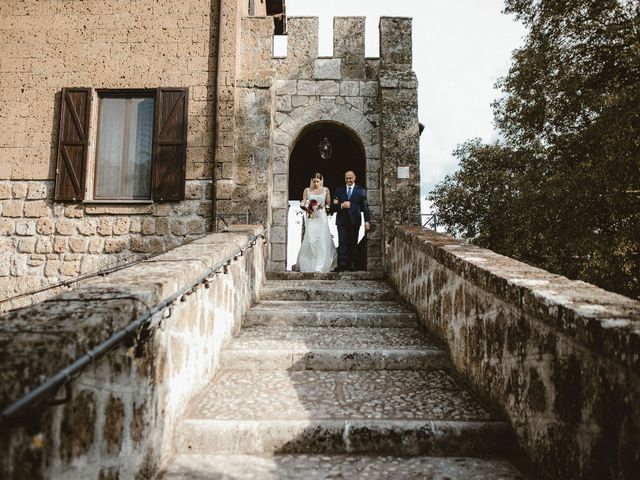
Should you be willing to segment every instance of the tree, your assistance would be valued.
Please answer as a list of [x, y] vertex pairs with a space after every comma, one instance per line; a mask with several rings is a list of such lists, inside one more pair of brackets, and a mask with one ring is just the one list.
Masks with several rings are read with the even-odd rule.
[[448, 231], [491, 249], [566, 276], [581, 279], [632, 297], [640, 298], [640, 1], [634, 0], [507, 0], [505, 12], [515, 15], [529, 29], [524, 46], [515, 51], [509, 73], [497, 83], [505, 95], [494, 103], [495, 120], [502, 139], [489, 146], [475, 139], [460, 145], [455, 154], [460, 161], [460, 169], [437, 186], [429, 197]]

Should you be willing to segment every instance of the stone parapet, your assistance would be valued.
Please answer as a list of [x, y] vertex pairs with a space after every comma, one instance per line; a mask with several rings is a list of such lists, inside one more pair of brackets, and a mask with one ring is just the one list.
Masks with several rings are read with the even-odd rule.
[[545, 479], [635, 478], [640, 452], [640, 303], [582, 282], [568, 279], [420, 227], [398, 227], [387, 258], [390, 278], [403, 297], [417, 309], [422, 323], [448, 344], [456, 369], [484, 396], [506, 413], [519, 437], [520, 445]]
[[[47, 409], [41, 406], [27, 412], [18, 426], [11, 428], [3, 423], [0, 439], [0, 478], [152, 478], [173, 453], [173, 425], [191, 398], [204, 388], [218, 367], [221, 347], [240, 326], [246, 310], [256, 297], [264, 278], [265, 244], [255, 236], [263, 234], [261, 227], [234, 226], [231, 232], [210, 235], [150, 260], [87, 283], [79, 288], [38, 304], [11, 312], [0, 321], [0, 409], [4, 408], [24, 394], [177, 293], [187, 290], [177, 301], [152, 316], [147, 329], [139, 330], [132, 340], [93, 363], [72, 381], [70, 400], [63, 405]], [[217, 267], [227, 261], [226, 273]]]

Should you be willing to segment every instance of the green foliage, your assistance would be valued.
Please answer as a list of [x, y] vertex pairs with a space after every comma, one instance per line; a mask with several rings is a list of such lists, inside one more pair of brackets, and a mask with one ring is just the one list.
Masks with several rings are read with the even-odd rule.
[[514, 14], [529, 30], [524, 46], [515, 52], [509, 74], [498, 83], [506, 95], [494, 104], [496, 123], [502, 136], [502, 141], [489, 145], [473, 140], [459, 146], [455, 153], [460, 162], [460, 169], [437, 186], [428, 196], [449, 232], [491, 249], [552, 271], [587, 281], [632, 297], [640, 298], [640, 2], [635, 0], [507, 0], [505, 12]]

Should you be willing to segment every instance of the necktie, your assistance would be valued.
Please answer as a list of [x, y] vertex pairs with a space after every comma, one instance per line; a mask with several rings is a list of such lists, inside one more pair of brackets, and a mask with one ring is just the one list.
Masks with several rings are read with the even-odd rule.
[[347, 196], [348, 200], [349, 198], [349, 201], [352, 193], [352, 187], [348, 187]]

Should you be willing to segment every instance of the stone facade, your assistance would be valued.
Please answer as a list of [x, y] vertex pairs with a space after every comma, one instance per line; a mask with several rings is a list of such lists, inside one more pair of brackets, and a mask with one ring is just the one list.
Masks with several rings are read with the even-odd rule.
[[[0, 301], [26, 294], [148, 254], [162, 252], [217, 227], [214, 220], [221, 213], [229, 223], [245, 221], [241, 215], [251, 211], [251, 222], [264, 224], [270, 244], [269, 269], [284, 270], [286, 263], [286, 212], [290, 153], [304, 128], [322, 120], [334, 123], [357, 138], [366, 156], [366, 181], [371, 207], [373, 228], [368, 237], [368, 269], [382, 271], [390, 232], [402, 213], [419, 209], [419, 161], [416, 80], [411, 68], [411, 19], [383, 17], [380, 22], [380, 60], [364, 57], [364, 17], [341, 17], [334, 20], [334, 57], [318, 58], [318, 18], [291, 18], [287, 20], [288, 55], [277, 59], [272, 54], [274, 27], [273, 17], [245, 17], [249, 2], [238, 0], [197, 0], [85, 1], [61, 0], [54, 3], [13, 0], [0, 4], [0, 47], [4, 51], [0, 67], [0, 113], [3, 123], [0, 144]], [[53, 201], [62, 88], [89, 87], [95, 90], [188, 87], [188, 116], [185, 201], [170, 203], [59, 203]], [[0, 312], [50, 295], [52, 290], [35, 296], [0, 302]], [[256, 15], [265, 15], [266, 0], [253, 1]], [[87, 168], [86, 184], [92, 184], [91, 168]]]
[[[30, 409], [17, 427], [3, 424], [0, 439], [0, 478], [63, 478], [67, 479], [108, 478], [153, 478], [174, 454], [173, 443], [174, 426], [193, 396], [206, 386], [219, 366], [221, 348], [240, 327], [246, 310], [256, 299], [258, 290], [264, 281], [265, 247], [260, 226], [237, 228], [232, 232], [213, 234], [150, 260], [90, 282], [79, 288], [35, 305], [9, 312], [0, 323], [0, 406], [3, 410], [22, 395], [129, 325], [135, 319], [184, 290], [189, 291], [151, 317], [149, 327], [138, 330], [131, 340], [90, 365], [72, 381], [71, 400], [57, 407]], [[226, 261], [228, 265], [224, 272], [219, 266]], [[63, 387], [56, 397], [65, 397]]]
[[500, 407], [511, 422], [519, 438], [520, 445], [544, 479], [630, 479], [636, 477], [640, 460], [640, 329], [640, 303], [582, 282], [574, 281], [434, 232], [416, 227], [402, 227], [395, 233], [390, 260], [390, 277], [404, 299], [415, 307], [424, 326], [439, 336], [448, 345], [455, 368], [491, 403]]
[[[284, 270], [286, 263], [286, 237], [288, 202], [289, 156], [304, 128], [318, 122], [329, 121], [350, 132], [360, 143], [365, 154], [367, 189], [372, 215], [372, 231], [368, 236], [368, 270], [384, 270], [383, 248], [394, 224], [411, 204], [414, 214], [419, 208], [419, 166], [417, 104], [417, 82], [411, 68], [411, 19], [382, 18], [380, 22], [381, 60], [364, 57], [364, 17], [340, 17], [334, 19], [334, 57], [318, 57], [318, 19], [312, 16], [288, 19], [287, 57], [273, 57], [272, 52], [272, 18], [243, 18], [241, 22], [240, 65], [236, 72], [235, 123], [236, 127], [234, 140], [236, 152], [234, 168], [217, 183], [225, 185], [224, 200], [218, 193], [218, 212], [239, 213], [247, 208], [270, 228], [270, 270]], [[407, 168], [407, 178], [399, 178], [399, 166]]]
[[[0, 3], [0, 45], [3, 55], [0, 71], [0, 108], [3, 130], [0, 134], [0, 301], [23, 294], [152, 253], [163, 252], [211, 229], [214, 128], [215, 122], [217, 39], [219, 1], [189, 0], [182, 2], [163, 0], [140, 0], [32, 2], [12, 0]], [[129, 204], [57, 203], [53, 199], [61, 89], [67, 87], [91, 87], [95, 89], [139, 89], [176, 86], [189, 88], [186, 178], [186, 199], [178, 203]], [[39, 296], [0, 303], [0, 312], [52, 294], [47, 291]]]

